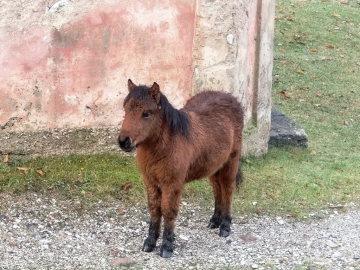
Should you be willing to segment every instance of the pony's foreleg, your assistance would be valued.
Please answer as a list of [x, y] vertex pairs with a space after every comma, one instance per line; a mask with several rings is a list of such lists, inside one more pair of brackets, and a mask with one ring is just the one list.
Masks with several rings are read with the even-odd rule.
[[162, 215], [164, 219], [164, 224], [163, 239], [161, 247], [160, 252], [161, 257], [167, 258], [171, 256], [173, 252], [174, 248], [173, 243], [175, 239], [174, 228], [175, 220], [178, 214], [181, 197], [183, 189], [183, 186], [179, 186], [179, 184], [175, 185], [167, 186], [162, 189], [162, 196], [161, 207]]
[[146, 182], [148, 200], [148, 204], [150, 215], [150, 220], [149, 231], [148, 236], [144, 242], [144, 244], [142, 250], [146, 252], [150, 252], [153, 251], [156, 245], [156, 242], [158, 238], [160, 233], [161, 217], [161, 198], [162, 194], [160, 189], [156, 186]]

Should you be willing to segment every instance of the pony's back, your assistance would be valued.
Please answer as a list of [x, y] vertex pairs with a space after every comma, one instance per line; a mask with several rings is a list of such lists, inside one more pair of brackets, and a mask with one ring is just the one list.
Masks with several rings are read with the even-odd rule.
[[189, 113], [191, 112], [195, 113], [199, 117], [206, 122], [215, 120], [218, 124], [221, 118], [226, 118], [236, 126], [242, 129], [243, 125], [243, 111], [241, 105], [235, 97], [228, 93], [213, 91], [205, 91], [199, 93], [190, 99], [186, 104], [183, 109], [184, 111]]

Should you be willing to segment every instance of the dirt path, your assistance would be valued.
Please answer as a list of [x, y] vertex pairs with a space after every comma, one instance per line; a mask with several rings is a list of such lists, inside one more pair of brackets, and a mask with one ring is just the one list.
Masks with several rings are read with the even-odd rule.
[[266, 217], [253, 218], [249, 220], [238, 216], [234, 217], [231, 235], [227, 238], [219, 238], [217, 230], [210, 230], [205, 227], [212, 212], [183, 202], [176, 230], [176, 249], [171, 259], [162, 259], [157, 251], [150, 253], [141, 252], [142, 242], [146, 236], [148, 215], [146, 206], [129, 206], [112, 203], [98, 202], [89, 209], [84, 209], [79, 201], [61, 200], [34, 194], [28, 194], [15, 197], [0, 193], [0, 269], [106, 269], [121, 268], [127, 265], [132, 269], [360, 269], [360, 212], [354, 204], [347, 213], [338, 214], [336, 209], [329, 209], [325, 219], [317, 219], [307, 224], [299, 222], [291, 223], [284, 219], [272, 220]]

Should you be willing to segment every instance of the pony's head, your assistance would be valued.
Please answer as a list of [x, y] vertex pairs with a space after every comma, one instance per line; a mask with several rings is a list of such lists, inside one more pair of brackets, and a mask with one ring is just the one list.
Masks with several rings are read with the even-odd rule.
[[118, 142], [121, 149], [128, 152], [132, 151], [137, 146], [145, 142], [149, 139], [157, 136], [162, 124], [160, 99], [161, 97], [159, 86], [155, 81], [150, 88], [146, 86], [136, 86], [129, 78], [128, 83], [128, 87], [129, 93], [125, 99], [123, 105], [125, 112], [125, 116], [122, 125], [120, 133], [118, 137]]
[[153, 84], [150, 88], [146, 86], [136, 86], [129, 78], [128, 83], [128, 87], [129, 93], [125, 99], [123, 105], [125, 112], [125, 116], [118, 139], [119, 144], [121, 149], [127, 152], [131, 151], [141, 144], [157, 140], [162, 132], [168, 132], [172, 135], [176, 135], [179, 134], [187, 139], [190, 137], [190, 123], [188, 115], [184, 112], [176, 109], [172, 106], [164, 95], [160, 91], [159, 85], [155, 82]]

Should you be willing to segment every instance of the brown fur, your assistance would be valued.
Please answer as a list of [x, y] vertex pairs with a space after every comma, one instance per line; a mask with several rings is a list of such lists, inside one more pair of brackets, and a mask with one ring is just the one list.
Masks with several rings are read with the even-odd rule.
[[[185, 113], [189, 122], [186, 130], [182, 133], [169, 128], [168, 121], [159, 104], [162, 95], [158, 86], [155, 82], [151, 89], [143, 87], [148, 92], [150, 97], [146, 99], [135, 98], [127, 99], [124, 105], [125, 117], [119, 136], [119, 145], [126, 151], [130, 151], [136, 147], [137, 151], [136, 159], [144, 180], [147, 189], [150, 218], [149, 235], [144, 244], [143, 251], [153, 251], [158, 236], [162, 217], [164, 221], [163, 242], [161, 248], [161, 256], [168, 257], [172, 255], [174, 236], [174, 223], [178, 214], [180, 202], [185, 183], [198, 179], [208, 177], [213, 187], [215, 202], [215, 210], [208, 227], [213, 228], [220, 228], [220, 235], [226, 237], [230, 232], [232, 198], [241, 172], [239, 168], [241, 153], [243, 121], [243, 114], [240, 103], [231, 95], [221, 92], [212, 91], [202, 92], [191, 98], [180, 112]], [[129, 93], [138, 87], [129, 80]]]

